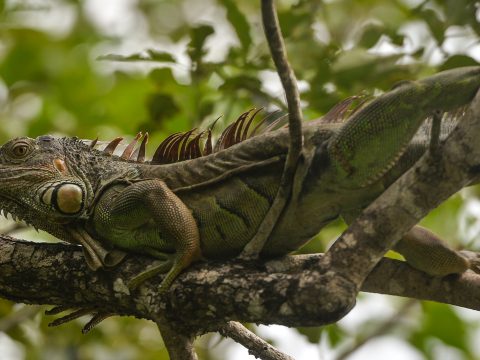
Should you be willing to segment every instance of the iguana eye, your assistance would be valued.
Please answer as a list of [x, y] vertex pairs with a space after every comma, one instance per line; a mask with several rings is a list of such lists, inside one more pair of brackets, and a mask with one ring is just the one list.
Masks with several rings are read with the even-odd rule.
[[20, 158], [21, 158], [27, 155], [29, 151], [29, 147], [27, 144], [23, 143], [17, 143], [19, 144], [15, 144], [12, 149], [12, 153], [15, 157]]
[[34, 140], [26, 137], [21, 138], [17, 138], [10, 141], [0, 147], [0, 162], [4, 164], [14, 163], [21, 163], [31, 156], [36, 148]]

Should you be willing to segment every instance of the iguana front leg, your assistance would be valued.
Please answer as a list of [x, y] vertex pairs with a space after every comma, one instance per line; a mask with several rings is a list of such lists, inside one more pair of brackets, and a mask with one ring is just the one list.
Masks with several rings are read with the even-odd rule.
[[166, 291], [178, 274], [192, 262], [201, 257], [199, 232], [195, 220], [186, 205], [161, 181], [157, 179], [136, 182], [130, 185], [114, 185], [104, 192], [95, 209], [93, 220], [93, 226], [99, 235], [121, 249], [128, 251], [147, 254], [163, 261], [159, 266], [145, 271], [132, 280], [129, 285], [131, 288], [136, 287], [139, 283], [156, 274], [168, 271], [160, 287], [160, 292]]

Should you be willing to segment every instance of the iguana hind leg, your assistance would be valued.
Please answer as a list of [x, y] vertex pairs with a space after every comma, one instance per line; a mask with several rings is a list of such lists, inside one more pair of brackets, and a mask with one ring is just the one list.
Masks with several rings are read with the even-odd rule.
[[393, 249], [403, 255], [407, 262], [413, 267], [430, 275], [437, 276], [443, 276], [451, 274], [457, 274], [465, 272], [468, 269], [477, 270], [472, 265], [470, 261], [459, 252], [452, 249], [436, 235], [430, 231], [420, 226], [414, 226]]
[[[393, 249], [395, 251], [403, 255], [407, 263], [413, 267], [426, 273], [433, 276], [445, 276], [451, 274], [460, 274], [470, 269], [480, 274], [480, 260], [475, 256], [469, 252], [456, 251], [448, 246], [448, 244], [435, 234], [429, 230], [420, 226], [416, 225], [406, 233]], [[342, 212], [342, 217], [348, 225], [361, 213], [362, 209], [353, 209], [355, 210]]]

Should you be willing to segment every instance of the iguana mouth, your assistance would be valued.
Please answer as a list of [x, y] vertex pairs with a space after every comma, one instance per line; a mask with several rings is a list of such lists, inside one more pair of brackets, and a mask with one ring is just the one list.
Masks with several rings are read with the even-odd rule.
[[0, 195], [0, 214], [7, 218], [9, 213], [13, 220], [18, 221], [22, 221], [29, 225], [33, 226], [36, 229], [38, 229], [31, 221], [21, 214], [26, 214], [24, 210], [25, 205], [20, 202], [16, 199], [5, 195]]
[[39, 174], [44, 173], [48, 176], [52, 176], [52, 171], [48, 169], [44, 168], [20, 167], [16, 166], [12, 168], [7, 167], [2, 169], [0, 164], [0, 178], [2, 181], [6, 181], [10, 180], [15, 181], [26, 179], [30, 176], [39, 179]]

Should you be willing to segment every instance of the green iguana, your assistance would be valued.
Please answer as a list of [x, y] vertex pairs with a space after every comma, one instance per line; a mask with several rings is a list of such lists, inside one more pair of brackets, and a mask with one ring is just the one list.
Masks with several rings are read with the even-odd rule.
[[[42, 136], [35, 139], [24, 137], [11, 140], [0, 148], [0, 208], [18, 218], [63, 240], [82, 245], [90, 269], [117, 265], [126, 252], [147, 254], [162, 260], [162, 264], [135, 277], [130, 284], [132, 288], [150, 276], [160, 272], [167, 272], [159, 291], [166, 291], [179, 273], [193, 262], [203, 258], [210, 259], [232, 258], [238, 255], [253, 236], [275, 197], [288, 149], [289, 139], [288, 129], [283, 128], [253, 136], [249, 130], [254, 114], [245, 113], [222, 134], [216, 145], [212, 146], [210, 132], [203, 148], [199, 140], [206, 134], [189, 132], [170, 136], [158, 148], [151, 162], [144, 162], [146, 137], [135, 151], [138, 135], [121, 156], [111, 155], [121, 139], [115, 139], [102, 151], [79, 139]], [[348, 108], [348, 101], [343, 103], [323, 119], [306, 123], [303, 130], [304, 147], [295, 175], [291, 195], [279, 221], [260, 255], [268, 257], [283, 255], [297, 249], [333, 219], [343, 216], [348, 222], [415, 163], [428, 147], [430, 139], [424, 121], [438, 111], [444, 113], [442, 138], [448, 134], [453, 119], [473, 98], [480, 86], [480, 67], [466, 67], [443, 72], [419, 81], [403, 82], [392, 90], [359, 107], [342, 122], [334, 120]], [[459, 252], [450, 249], [427, 229], [413, 227], [396, 248], [411, 265], [433, 275], [459, 273], [476, 266]]]

